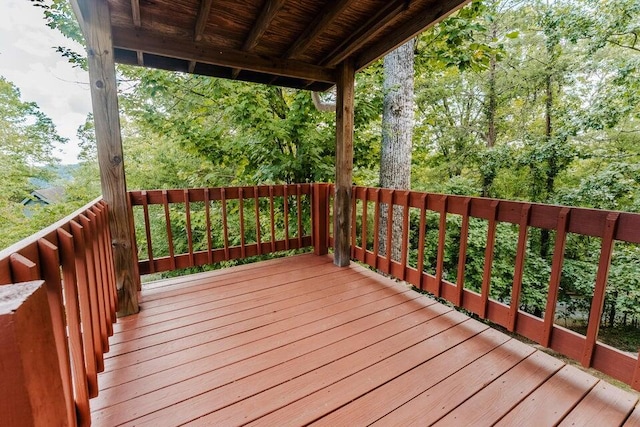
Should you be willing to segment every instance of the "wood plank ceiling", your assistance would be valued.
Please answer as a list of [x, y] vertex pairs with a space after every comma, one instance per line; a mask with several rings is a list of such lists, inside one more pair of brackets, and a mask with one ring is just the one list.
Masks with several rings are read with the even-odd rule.
[[353, 59], [356, 70], [360, 70], [463, 5], [469, 0], [179, 0], [107, 0], [109, 5], [116, 62], [239, 80], [321, 91], [332, 87], [336, 80], [335, 66], [347, 58]]

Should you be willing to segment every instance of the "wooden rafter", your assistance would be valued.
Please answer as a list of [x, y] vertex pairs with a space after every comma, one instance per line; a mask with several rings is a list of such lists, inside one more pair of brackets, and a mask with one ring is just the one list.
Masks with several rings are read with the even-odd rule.
[[250, 32], [242, 45], [242, 50], [247, 51], [253, 50], [258, 43], [260, 39], [271, 23], [285, 2], [285, 0], [266, 0], [259, 15], [254, 24]]
[[208, 22], [210, 10], [214, 0], [201, 0], [200, 4], [200, 8], [198, 13], [194, 30], [194, 41], [200, 41], [204, 32], [207, 22]]
[[432, 25], [439, 22], [471, 1], [469, 0], [444, 0], [437, 3], [437, 7], [427, 7], [419, 11], [413, 12], [410, 19], [397, 31], [384, 38], [369, 48], [355, 60], [355, 65], [357, 72], [394, 49], [422, 32], [427, 24]]
[[298, 61], [276, 58], [270, 58], [241, 51], [229, 49], [221, 49], [206, 42], [199, 42], [185, 43], [184, 39], [177, 37], [142, 28], [133, 30], [125, 28], [114, 28], [113, 41], [115, 47], [127, 50], [140, 50], [147, 53], [203, 63], [253, 71], [263, 73], [329, 83], [335, 83], [335, 69], [321, 67]]
[[324, 58], [321, 63], [327, 65], [335, 65], [339, 63], [359, 49], [365, 44], [381, 29], [407, 8], [407, 4], [406, 0], [396, 0], [390, 2], [373, 16], [357, 31], [337, 46], [328, 54]]
[[140, 7], [139, 0], [131, 0], [131, 6], [132, 16], [133, 22], [136, 27], [140, 27], [141, 25], [141, 20]]
[[290, 47], [284, 55], [285, 58], [294, 58], [297, 56], [302, 54], [313, 42], [319, 35], [321, 35], [334, 20], [353, 0], [338, 0], [337, 2], [333, 3], [331, 7], [324, 9], [314, 20]]

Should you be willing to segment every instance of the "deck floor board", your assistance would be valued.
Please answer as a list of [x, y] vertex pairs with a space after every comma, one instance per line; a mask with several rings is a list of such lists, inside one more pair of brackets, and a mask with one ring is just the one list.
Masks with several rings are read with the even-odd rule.
[[542, 425], [598, 419], [597, 425], [615, 425], [638, 418], [637, 398], [466, 316], [404, 286], [355, 264], [347, 268], [334, 267], [330, 257], [302, 255], [154, 282], [141, 293], [141, 313], [118, 321], [105, 362], [105, 371], [99, 375], [100, 395], [91, 401], [93, 425], [173, 426], [178, 425], [329, 425], [446, 425]]

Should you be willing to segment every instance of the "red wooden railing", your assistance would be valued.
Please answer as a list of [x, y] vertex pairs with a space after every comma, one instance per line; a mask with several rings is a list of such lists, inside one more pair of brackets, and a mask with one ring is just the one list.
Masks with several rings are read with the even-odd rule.
[[[117, 297], [109, 228], [107, 205], [98, 199], [44, 230], [0, 252], [0, 284], [15, 284], [32, 281], [43, 281], [46, 288], [59, 367], [66, 404], [67, 424], [90, 425], [89, 398], [98, 395], [97, 373], [104, 369], [103, 356], [109, 349], [108, 337], [113, 333], [112, 324], [116, 321]], [[44, 424], [64, 424], [63, 420], [38, 420]]]
[[[567, 207], [489, 199], [374, 188], [352, 187], [352, 258], [427, 291], [496, 324], [530, 339], [626, 383], [640, 390], [640, 362], [638, 358], [597, 341], [597, 337], [602, 314], [609, 267], [615, 242], [640, 243], [640, 214]], [[566, 242], [568, 232], [602, 240], [586, 336], [554, 324]], [[546, 306], [543, 317], [538, 317], [520, 310], [520, 300], [528, 234], [531, 227], [555, 231], [555, 243]], [[514, 265], [510, 303], [506, 304], [490, 298], [493, 259], [497, 223], [513, 224], [518, 227], [519, 234]], [[465, 277], [469, 224], [471, 217], [487, 221], [487, 232], [482, 285], [479, 293], [465, 288]], [[448, 215], [459, 215], [462, 219], [459, 231], [457, 279], [455, 284], [443, 278], [443, 266]], [[439, 213], [436, 266], [425, 266], [426, 216], [428, 212]], [[384, 254], [379, 253], [380, 213], [382, 209], [390, 211], [386, 229], [382, 234], [386, 240], [386, 248], [390, 248], [394, 238], [401, 242], [401, 255], [395, 260], [390, 249]], [[394, 211], [402, 215], [401, 238], [394, 235], [392, 224]], [[412, 264], [408, 259], [410, 236], [417, 240], [417, 260]], [[412, 211], [419, 216], [419, 225], [412, 227], [409, 219]], [[324, 219], [329, 228], [331, 213]]]
[[[304, 248], [314, 246], [314, 233], [324, 232], [313, 228], [314, 220], [310, 217], [316, 198], [326, 202], [327, 184], [293, 184], [264, 186], [134, 191], [129, 192], [134, 214], [139, 252], [139, 268], [142, 275], [204, 265], [222, 261], [234, 260], [286, 250]], [[316, 214], [326, 212], [326, 207], [316, 208]], [[180, 252], [177, 244], [187, 241]], [[183, 233], [182, 239], [175, 239], [177, 233]], [[322, 237], [323, 244], [326, 253], [326, 237]]]

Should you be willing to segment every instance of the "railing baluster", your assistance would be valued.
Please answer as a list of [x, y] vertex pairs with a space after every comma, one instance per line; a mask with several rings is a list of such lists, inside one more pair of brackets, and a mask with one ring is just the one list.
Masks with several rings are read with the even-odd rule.
[[97, 379], [97, 373], [101, 367], [99, 359], [97, 355], [101, 347], [101, 343], [99, 325], [94, 319], [96, 314], [92, 313], [86, 261], [84, 257], [85, 251], [85, 245], [82, 226], [73, 220], [69, 222], [74, 242], [76, 273], [83, 336], [83, 340], [85, 347], [85, 359], [87, 366], [87, 376], [89, 380], [89, 389], [90, 397], [96, 397], [98, 392]]
[[253, 189], [254, 193], [255, 219], [256, 223], [256, 236], [257, 254], [260, 255], [262, 254], [261, 239], [261, 231], [259, 213], [259, 202], [258, 187], [255, 185]]
[[222, 212], [223, 232], [224, 248], [225, 260], [230, 260], [229, 245], [228, 229], [227, 216], [226, 191], [223, 187], [221, 190], [221, 204]]
[[524, 270], [528, 233], [528, 227], [531, 205], [529, 204], [523, 204], [519, 224], [519, 233], [512, 288], [511, 297], [507, 327], [509, 331], [514, 332], [516, 325], [517, 317], [519, 309], [519, 302], [521, 293]]
[[419, 276], [419, 287], [422, 291], [424, 288], [424, 277], [423, 273], [424, 267], [424, 251], [426, 232], [426, 215], [428, 195], [426, 193], [421, 196], [420, 211], [420, 217], [418, 245], [418, 250], [417, 269]]
[[205, 188], [204, 191], [205, 215], [206, 221], [206, 227], [207, 249], [207, 258], [208, 264], [213, 264], [213, 253], [211, 231], [210, 196], [210, 192], [209, 188]]
[[351, 254], [350, 255], [352, 259], [355, 258], [356, 248], [356, 218], [357, 196], [357, 187], [353, 185], [352, 189], [352, 193], [351, 224], [351, 241], [350, 250]]
[[481, 295], [482, 303], [479, 314], [482, 318], [486, 318], [490, 293], [491, 278], [492, 268], [494, 256], [495, 240], [499, 202], [500, 201], [493, 201], [490, 206], [491, 208], [491, 215], [489, 219], [487, 238], [487, 243], [485, 251], [485, 255], [482, 286], [481, 289]]
[[185, 189], [183, 192], [183, 196], [185, 207], [186, 228], [187, 236], [189, 263], [190, 266], [195, 266], [194, 260], [193, 245], [193, 239], [191, 223], [190, 198], [189, 190]]
[[[77, 276], [75, 262], [75, 247], [73, 237], [70, 233], [63, 229], [58, 229], [57, 233], [60, 249], [65, 307], [68, 327], [71, 365], [73, 377], [74, 392], [79, 421], [79, 425], [90, 422], [89, 398], [91, 386], [97, 391], [97, 384], [93, 381], [88, 368], [91, 364], [95, 368], [95, 359], [91, 351], [87, 357], [82, 330]], [[87, 339], [90, 340], [90, 329], [87, 325]]]
[[469, 223], [471, 204], [471, 198], [467, 197], [464, 201], [464, 210], [461, 227], [460, 236], [460, 243], [458, 261], [456, 292], [456, 299], [455, 304], [458, 306], [462, 306], [464, 291], [465, 272], [468, 243]]
[[98, 373], [104, 371], [103, 354], [108, 351], [108, 338], [105, 318], [97, 285], [97, 280], [92, 241], [91, 222], [85, 215], [81, 214], [78, 219], [81, 226], [81, 230], [84, 241], [84, 258], [87, 275], [87, 287], [91, 309], [93, 325], [95, 325], [94, 338], [99, 336], [99, 344], [95, 346]]
[[117, 281], [115, 271], [115, 266], [112, 247], [112, 237], [110, 228], [109, 223], [109, 215], [108, 211], [109, 209], [108, 205], [102, 201], [104, 210], [104, 227], [105, 238], [107, 243], [106, 247], [107, 251], [107, 264], [109, 271], [109, 275], [111, 279], [111, 284], [113, 303], [116, 311], [118, 310]]
[[52, 243], [44, 239], [39, 239], [37, 243], [41, 274], [45, 283], [50, 310], [57, 355], [59, 362], [58, 368], [61, 374], [63, 391], [66, 405], [67, 419], [72, 420], [76, 420], [76, 411], [74, 403], [73, 383], [71, 371], [71, 362], [69, 351], [69, 344], [67, 338], [67, 324], [64, 317], [65, 309], [63, 304], [62, 287], [62, 283], [60, 275], [60, 262], [58, 248]]
[[446, 239], [446, 223], [448, 204], [448, 196], [444, 195], [441, 200], [442, 206], [442, 211], [440, 212], [439, 231], [438, 248], [436, 266], [436, 277], [434, 289], [430, 290], [432, 293], [438, 297], [441, 295], [441, 287], [443, 274], [444, 254]]
[[107, 305], [107, 296], [105, 292], [105, 288], [102, 285], [104, 281], [100, 267], [100, 255], [98, 239], [97, 216], [89, 209], [86, 216], [89, 218], [88, 227], [87, 227], [90, 238], [89, 242], [92, 246], [93, 258], [93, 265], [96, 282], [96, 293], [98, 297], [98, 301], [100, 312], [100, 325], [105, 327], [102, 345], [103, 353], [108, 352], [109, 344], [108, 337], [113, 335], [112, 325], [109, 320], [110, 316], [109, 309]]
[[152, 245], [151, 226], [149, 215], [148, 204], [148, 194], [146, 191], [142, 191], [141, 194], [143, 210], [145, 232], [147, 244], [147, 250], [149, 262], [149, 269], [150, 273], [155, 273], [155, 265], [153, 255]]
[[601, 247], [600, 257], [597, 272], [594, 293], [592, 300], [584, 350], [581, 362], [584, 367], [590, 367], [591, 365], [599, 329], [600, 322], [604, 304], [605, 294], [612, 254], [614, 247], [614, 238], [616, 229], [616, 225], [620, 214], [617, 212], [610, 212], [606, 218]]
[[297, 222], [298, 230], [297, 234], [298, 240], [298, 249], [302, 248], [302, 217], [301, 194], [301, 188], [300, 184], [296, 184], [296, 192], [297, 214]]
[[275, 222], [274, 199], [274, 194], [273, 187], [271, 184], [269, 187], [269, 205], [270, 209], [271, 243], [271, 251], [274, 252], [276, 251], [276, 245]]
[[367, 252], [367, 245], [368, 237], [367, 233], [368, 223], [368, 196], [369, 190], [366, 186], [363, 190], [363, 196], [362, 203], [363, 201], [362, 214], [361, 239], [363, 252], [362, 258], [359, 260], [362, 262], [366, 262]]
[[386, 251], [386, 268], [385, 272], [390, 274], [392, 270], [392, 262], [393, 230], [393, 219], [395, 196], [395, 191], [393, 188], [390, 192], [390, 200], [388, 204], [387, 216], [386, 245], [385, 249]]
[[239, 205], [240, 227], [241, 251], [241, 257], [246, 258], [245, 238], [244, 231], [245, 233], [244, 226], [244, 194], [242, 186], [239, 190]]
[[570, 210], [569, 208], [562, 208], [559, 213], [557, 223], [555, 244], [547, 300], [543, 329], [542, 339], [540, 344], [546, 347], [550, 347], [551, 338], [555, 316], [555, 312], [559, 289], [564, 259], [564, 255]]
[[409, 202], [410, 192], [408, 191], [404, 193], [405, 201], [403, 205], [403, 215], [402, 232], [401, 255], [401, 275], [400, 279], [405, 281], [406, 277], [406, 273], [408, 253], [409, 221]]
[[284, 208], [285, 236], [285, 249], [288, 250], [290, 249], [289, 234], [289, 208], [288, 197], [289, 199], [288, 190], [289, 185], [285, 185], [283, 191], [284, 196], [283, 197]]
[[380, 188], [375, 188], [374, 193], [375, 197], [374, 199], [375, 203], [374, 230], [374, 246], [373, 250], [374, 254], [374, 268], [379, 269], [379, 263], [378, 259], [379, 253], [379, 242], [380, 210]]
[[96, 245], [97, 251], [93, 251], [97, 254], [97, 265], [101, 273], [101, 287], [103, 291], [105, 307], [108, 315], [107, 325], [109, 336], [113, 336], [113, 324], [116, 320], [116, 315], [111, 286], [111, 280], [109, 276], [109, 270], [106, 264], [107, 255], [105, 245], [105, 238], [103, 216], [103, 208], [97, 204], [90, 210], [94, 215], [96, 238]]
[[168, 242], [169, 253], [172, 271], [176, 269], [176, 263], [175, 256], [173, 239], [171, 227], [170, 213], [169, 211], [168, 194], [166, 190], [162, 190], [162, 197], [164, 209]]

